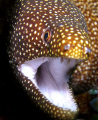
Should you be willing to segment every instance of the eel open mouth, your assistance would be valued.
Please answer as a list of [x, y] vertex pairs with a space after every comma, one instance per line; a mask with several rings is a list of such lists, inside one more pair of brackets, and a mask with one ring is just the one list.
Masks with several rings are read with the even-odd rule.
[[74, 59], [61, 57], [55, 58], [57, 57], [40, 57], [29, 61], [27, 61], [20, 65], [18, 69], [23, 73], [23, 75], [29, 78], [46, 98], [53, 104], [56, 106], [60, 107], [64, 109], [70, 109], [72, 111], [76, 111], [77, 109], [77, 105], [76, 107], [75, 101], [73, 97], [71, 88], [69, 86], [68, 81], [69, 83], [70, 72], [75, 65], [82, 60], [77, 59]]

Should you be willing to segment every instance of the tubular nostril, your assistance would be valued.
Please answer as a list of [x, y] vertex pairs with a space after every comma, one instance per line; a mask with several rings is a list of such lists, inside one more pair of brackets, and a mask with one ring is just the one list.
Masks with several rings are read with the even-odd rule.
[[86, 53], [91, 53], [91, 49], [90, 49], [86, 47], [85, 48], [85, 53], [88, 54]]
[[69, 50], [70, 48], [70, 44], [67, 44], [64, 48], [64, 50]]

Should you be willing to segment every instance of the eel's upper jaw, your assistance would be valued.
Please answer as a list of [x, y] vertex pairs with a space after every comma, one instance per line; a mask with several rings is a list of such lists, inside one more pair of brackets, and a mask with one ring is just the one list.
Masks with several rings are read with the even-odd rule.
[[[32, 81], [32, 82], [40, 91], [48, 100], [49, 102], [58, 107], [62, 107], [61, 108], [73, 111], [77, 111], [78, 107], [77, 107], [76, 103], [72, 94], [72, 90], [69, 87], [68, 83], [70, 75], [70, 70], [81, 60], [76, 59], [72, 59], [57, 57], [59, 58], [45, 57], [41, 57], [28, 61], [25, 62], [18, 67], [19, 71], [25, 76], [29, 78], [28, 79]], [[67, 103], [71, 102], [70, 103], [70, 104]]]

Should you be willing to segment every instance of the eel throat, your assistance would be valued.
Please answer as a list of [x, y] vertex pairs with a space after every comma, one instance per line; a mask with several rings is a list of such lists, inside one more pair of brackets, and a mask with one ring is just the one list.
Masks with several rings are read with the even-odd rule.
[[[19, 70], [24, 74], [24, 76], [28, 77], [34, 84], [42, 93], [51, 103], [55, 105], [64, 109], [68, 109], [72, 111], [76, 111], [77, 110], [77, 106], [74, 99], [72, 95], [72, 91], [69, 86], [68, 84], [71, 70], [80, 60], [76, 59], [63, 58], [63, 61], [61, 57], [56, 58], [46, 57], [41, 57], [39, 58], [38, 58], [28, 61], [25, 62], [19, 66]], [[66, 103], [70, 103], [71, 104], [66, 104]]]

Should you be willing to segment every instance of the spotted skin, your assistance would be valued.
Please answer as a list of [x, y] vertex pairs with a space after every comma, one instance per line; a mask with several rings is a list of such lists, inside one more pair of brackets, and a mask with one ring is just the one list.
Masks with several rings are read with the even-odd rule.
[[[31, 100], [35, 103], [45, 112], [55, 119], [67, 120], [71, 120], [76, 118], [77, 115], [79, 110], [77, 104], [76, 107], [77, 107], [76, 111], [71, 111], [69, 108], [69, 110], [58, 107], [49, 102], [46, 98], [33, 83], [18, 70], [18, 66], [25, 62], [26, 61], [34, 59], [40, 57], [64, 57], [77, 59], [84, 60], [88, 59], [88, 49], [89, 51], [91, 47], [90, 42], [90, 40], [88, 36], [88, 32], [86, 22], [83, 15], [79, 9], [73, 4], [71, 3], [67, 0], [60, 0], [62, 1], [57, 0], [51, 1], [53, 0], [41, 0], [43, 1], [35, 0], [36, 1], [30, 0], [17, 0], [14, 9], [13, 7], [13, 11], [11, 19], [11, 25], [9, 46], [8, 51], [9, 57], [9, 61], [13, 69], [13, 71], [16, 75], [20, 82], [23, 86], [31, 98]], [[43, 42], [42, 35], [43, 33], [48, 26], [50, 30], [51, 28], [52, 35], [50, 40], [46, 44], [44, 40]], [[71, 91], [73, 101], [75, 101], [74, 97], [72, 92]]]
[[81, 10], [85, 17], [86, 23], [87, 21], [88, 30], [88, 34], [91, 41], [91, 48], [92, 50], [91, 55], [90, 55], [88, 60], [84, 62], [81, 63], [74, 72], [72, 79], [72, 84], [73, 88], [76, 93], [82, 93], [88, 91], [88, 90], [93, 88], [94, 89], [98, 89], [98, 1], [94, 0], [89, 0], [91, 1], [85, 0], [86, 1], [78, 0], [73, 0], [73, 1], [76, 5]]

